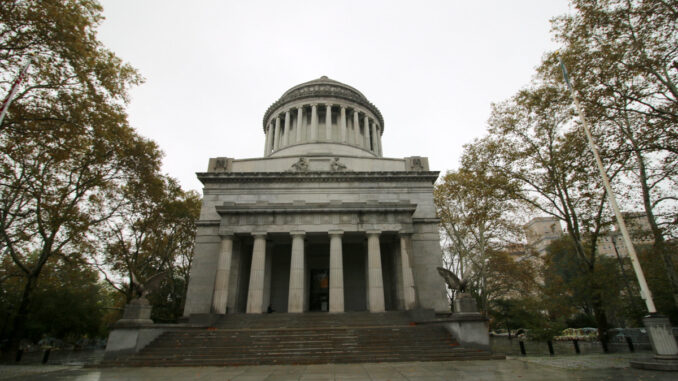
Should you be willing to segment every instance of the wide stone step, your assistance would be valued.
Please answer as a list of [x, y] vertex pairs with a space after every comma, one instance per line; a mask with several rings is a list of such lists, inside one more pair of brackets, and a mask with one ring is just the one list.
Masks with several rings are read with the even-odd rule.
[[361, 313], [327, 314], [295, 314], [225, 315], [212, 328], [195, 329], [179, 329], [166, 332], [136, 355], [127, 358], [107, 359], [101, 366], [214, 366], [270, 364], [305, 364], [408, 361], [437, 361], [497, 358], [490, 353], [460, 347], [441, 325], [413, 325], [406, 313], [388, 312], [379, 314]]

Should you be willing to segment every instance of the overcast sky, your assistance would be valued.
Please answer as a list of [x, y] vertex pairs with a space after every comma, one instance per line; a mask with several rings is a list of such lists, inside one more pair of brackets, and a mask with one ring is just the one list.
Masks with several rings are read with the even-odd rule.
[[163, 170], [179, 180], [185, 189], [202, 190], [194, 172], [206, 171], [209, 157], [249, 158], [262, 156], [265, 138], [262, 126], [262, 117], [267, 108], [292, 86], [326, 75], [356, 88], [381, 110], [384, 117], [383, 152], [385, 157], [428, 156], [432, 170], [444, 171], [456, 168], [464, 145], [485, 133], [491, 103], [504, 100], [528, 84], [544, 52], [556, 48], [550, 32], [550, 18], [569, 11], [567, 0], [363, 1], [320, 0], [298, 1], [239, 1], [101, 0], [106, 18], [99, 30], [99, 39], [120, 57], [140, 70], [147, 82], [131, 90], [131, 102], [128, 109], [131, 124], [143, 135], [157, 142], [165, 154]]

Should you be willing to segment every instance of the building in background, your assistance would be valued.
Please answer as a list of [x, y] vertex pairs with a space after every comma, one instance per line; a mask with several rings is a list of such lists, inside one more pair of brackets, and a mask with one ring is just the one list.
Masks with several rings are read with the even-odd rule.
[[535, 217], [528, 222], [524, 227], [528, 246], [537, 252], [541, 256], [545, 255], [547, 247], [554, 241], [559, 239], [563, 236], [564, 232], [560, 224], [560, 220], [554, 217]]
[[[649, 221], [646, 214], [642, 213], [629, 213], [623, 213], [625, 223], [631, 237], [632, 242], [634, 246], [643, 245], [652, 245], [654, 241]], [[597, 244], [597, 250], [600, 255], [614, 257], [618, 255], [622, 257], [628, 256], [628, 250], [621, 233], [618, 225], [615, 223], [615, 229], [601, 236]]]

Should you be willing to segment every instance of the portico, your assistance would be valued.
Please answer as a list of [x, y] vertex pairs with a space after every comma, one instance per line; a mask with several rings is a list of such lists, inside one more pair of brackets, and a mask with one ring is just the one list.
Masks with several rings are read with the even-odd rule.
[[409, 253], [412, 216], [416, 206], [408, 203], [395, 203], [311, 204], [299, 202], [291, 204], [257, 204], [223, 205], [217, 208], [222, 218], [220, 230], [221, 244], [212, 303], [215, 313], [239, 312], [254, 313], [267, 312], [269, 305], [274, 311], [298, 313], [309, 311], [340, 312], [365, 310], [376, 312], [411, 309], [417, 304]]

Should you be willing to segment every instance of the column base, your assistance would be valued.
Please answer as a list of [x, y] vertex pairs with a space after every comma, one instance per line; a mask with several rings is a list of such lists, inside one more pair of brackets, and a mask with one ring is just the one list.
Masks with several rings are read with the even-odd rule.
[[669, 320], [667, 317], [657, 314], [653, 314], [644, 318], [643, 322], [646, 328], [655, 357], [631, 361], [630, 365], [635, 368], [641, 369], [671, 371], [678, 371], [678, 346]]

